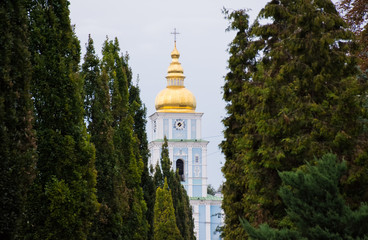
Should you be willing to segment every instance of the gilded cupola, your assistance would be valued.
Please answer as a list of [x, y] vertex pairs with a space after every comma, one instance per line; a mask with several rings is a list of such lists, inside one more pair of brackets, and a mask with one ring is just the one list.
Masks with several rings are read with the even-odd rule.
[[155, 105], [157, 112], [194, 112], [196, 108], [196, 101], [194, 96], [189, 90], [185, 88], [184, 83], [185, 77], [183, 73], [183, 69], [179, 60], [180, 55], [176, 47], [176, 42], [174, 49], [171, 53], [172, 60], [170, 64], [166, 78], [167, 80], [167, 84], [166, 88], [161, 91], [156, 97], [155, 101]]

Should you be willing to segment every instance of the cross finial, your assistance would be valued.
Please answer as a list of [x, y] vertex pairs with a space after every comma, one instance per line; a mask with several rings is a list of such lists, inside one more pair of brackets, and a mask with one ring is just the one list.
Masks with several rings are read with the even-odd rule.
[[174, 34], [174, 42], [176, 48], [176, 35], [181, 34], [175, 30], [177, 29], [175, 28], [174, 27], [174, 32], [171, 32], [171, 34]]

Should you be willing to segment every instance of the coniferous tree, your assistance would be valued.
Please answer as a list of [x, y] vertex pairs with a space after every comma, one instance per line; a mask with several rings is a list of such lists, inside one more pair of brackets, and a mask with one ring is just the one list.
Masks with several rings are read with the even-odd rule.
[[133, 131], [134, 119], [129, 104], [129, 81], [127, 77], [130, 70], [124, 56], [119, 56], [120, 48], [117, 38], [114, 42], [106, 40], [103, 47], [102, 69], [108, 74], [109, 80], [109, 86], [111, 94], [111, 104], [113, 121], [112, 125], [114, 129], [114, 145], [118, 163], [125, 179], [126, 185], [128, 189], [128, 197], [126, 200], [129, 205], [129, 209], [124, 220], [123, 231], [125, 234], [124, 239], [146, 239], [149, 226], [146, 217], [147, 206], [144, 200], [143, 191], [141, 185], [141, 177], [144, 166], [139, 150], [138, 140]]
[[107, 73], [104, 70], [100, 75], [100, 63], [98, 58], [95, 54], [92, 37], [89, 37], [86, 54], [84, 58], [84, 62], [82, 66], [82, 74], [84, 79], [85, 99], [85, 109], [86, 119], [89, 121], [88, 130], [91, 135], [91, 142], [96, 146], [96, 169], [98, 173], [97, 178], [97, 194], [98, 200], [101, 205], [99, 212], [93, 223], [92, 229], [89, 235], [89, 239], [124, 239], [123, 224], [123, 218], [128, 211], [127, 192], [124, 179], [121, 168], [118, 164], [116, 159], [113, 139], [114, 133], [112, 126], [112, 117]]
[[28, 9], [31, 38], [30, 47], [33, 70], [33, 78], [32, 91], [35, 103], [36, 115], [36, 126], [38, 141], [38, 151], [39, 155], [37, 167], [38, 172], [28, 199], [27, 206], [24, 238], [37, 239], [85, 239], [97, 210], [98, 204], [96, 197], [96, 189], [95, 150], [89, 139], [83, 119], [82, 81], [78, 74], [80, 51], [79, 42], [72, 30], [70, 23], [68, 6], [69, 2], [65, 0], [53, 1], [41, 1], [31, 1]]
[[[156, 166], [156, 171], [154, 177], [154, 182], [157, 184], [163, 184], [165, 178], [167, 179], [168, 185], [171, 191], [173, 204], [175, 211], [176, 223], [180, 231], [181, 235], [184, 239], [195, 239], [194, 232], [194, 223], [192, 215], [192, 210], [187, 193], [181, 183], [179, 174], [171, 169], [172, 164], [170, 158], [169, 159], [168, 141], [166, 137], [164, 137], [164, 142], [162, 146], [160, 162], [161, 164], [162, 172], [158, 164]], [[160, 185], [156, 185], [156, 187], [161, 187]]]
[[154, 185], [156, 189], [159, 187], [163, 187], [164, 182], [164, 178], [162, 174], [161, 167], [160, 169], [160, 165], [157, 161], [157, 163], [155, 167], [153, 179]]
[[[160, 163], [162, 171], [163, 179], [166, 178], [170, 178], [172, 177], [170, 173], [171, 173], [172, 169], [171, 170], [172, 163], [169, 156], [168, 141], [165, 135], [164, 137], [164, 141], [162, 146], [161, 151]], [[171, 180], [172, 179], [168, 179], [169, 183]]]
[[[98, 102], [95, 100], [97, 88], [96, 85], [97, 85], [101, 76], [100, 69], [100, 61], [95, 51], [94, 46], [93, 40], [89, 34], [88, 39], [88, 43], [86, 43], [86, 53], [84, 57], [84, 61], [82, 65], [82, 75], [84, 83], [83, 85], [84, 95], [84, 106], [85, 118], [88, 125], [92, 123], [93, 108], [93, 103]], [[108, 102], [104, 103], [110, 105], [110, 98], [108, 98]]]
[[0, 3], [0, 104], [0, 187], [1, 191], [0, 196], [1, 205], [0, 216], [0, 239], [15, 239], [17, 236], [24, 209], [25, 200], [29, 187], [35, 175], [36, 149], [35, 133], [33, 129], [33, 109], [30, 92], [31, 74], [30, 54], [28, 50], [28, 42], [27, 15], [24, 1], [17, 0], [11, 1], [7, 0]]
[[195, 239], [194, 232], [194, 222], [192, 214], [192, 208], [190, 204], [189, 198], [186, 191], [181, 183], [179, 173], [172, 171], [171, 176], [172, 176], [171, 183], [172, 196], [175, 209], [176, 222], [181, 234], [184, 239], [193, 240]]
[[315, 166], [310, 163], [306, 165], [305, 169], [301, 170], [279, 173], [282, 183], [279, 193], [286, 207], [287, 214], [293, 224], [293, 228], [272, 229], [266, 224], [261, 225], [258, 229], [252, 227], [246, 220], [242, 223], [252, 239], [264, 240], [281, 239], [329, 239], [333, 240], [344, 239], [368, 239], [368, 205], [363, 205], [358, 209], [354, 211], [347, 206], [340, 192], [339, 185], [340, 178], [343, 176], [347, 169], [346, 162], [339, 163], [335, 155], [327, 154], [317, 161]]
[[[146, 218], [149, 224], [148, 239], [153, 239], [153, 223], [155, 191], [155, 186], [152, 178], [149, 173], [149, 168], [148, 163], [149, 153], [147, 136], [146, 129], [146, 113], [147, 111], [145, 106], [142, 102], [140, 96], [140, 90], [138, 85], [139, 81], [138, 77], [136, 85], [133, 85], [132, 80], [131, 82], [132, 74], [130, 68], [129, 68], [127, 76], [129, 85], [129, 103], [134, 120], [133, 130], [135, 135], [138, 140], [139, 148], [139, 152], [142, 159], [144, 165], [141, 177], [141, 186], [143, 190], [144, 199], [147, 205]], [[128, 54], [125, 59], [126, 59], [125, 63], [129, 62], [128, 61]]]
[[[338, 14], [330, 0], [313, 1], [285, 0], [273, 0], [260, 12], [259, 19], [268, 19], [264, 25], [257, 21], [248, 32], [251, 43], [240, 48], [239, 55], [233, 54], [231, 63], [248, 61], [250, 63], [235, 70], [230, 67], [231, 73], [245, 80], [240, 91], [233, 87], [231, 94], [243, 101], [243, 107], [236, 109], [239, 100], [229, 98], [230, 104], [234, 101], [226, 127], [230, 137], [223, 144], [227, 162], [223, 170], [227, 180], [224, 185], [225, 235], [226, 239], [235, 239], [245, 237], [244, 232], [239, 229], [239, 221], [235, 218], [246, 217], [254, 225], [267, 222], [272, 226], [280, 224], [288, 224], [283, 206], [276, 192], [281, 183], [277, 171], [291, 170], [304, 164], [303, 159], [321, 156], [326, 153], [333, 152], [340, 158], [346, 159], [351, 170], [344, 183], [344, 194], [349, 203], [356, 206], [368, 196], [364, 189], [368, 182], [362, 171], [366, 168], [365, 140], [361, 138], [366, 113], [364, 108], [366, 84], [356, 79], [358, 71], [356, 59], [350, 51], [354, 49], [351, 32], [347, 31], [345, 23]], [[231, 190], [230, 185], [241, 190], [240, 195]], [[227, 129], [240, 126], [237, 134]], [[235, 179], [236, 173], [241, 173], [241, 179]], [[235, 126], [229, 120], [234, 119]], [[239, 44], [234, 47], [243, 46]]]
[[214, 188], [210, 183], [207, 187], [207, 194], [210, 195], [214, 196], [216, 194], [216, 190]]
[[[230, 72], [225, 76], [224, 93], [223, 99], [227, 102], [226, 108], [228, 116], [222, 120], [225, 127], [224, 135], [226, 140], [221, 143], [222, 151], [226, 157], [226, 161], [222, 169], [226, 181], [224, 182], [222, 191], [223, 195], [222, 207], [226, 213], [225, 222], [223, 233], [228, 239], [241, 239], [245, 238], [245, 232], [239, 223], [239, 216], [241, 216], [246, 212], [242, 203], [242, 199], [245, 193], [245, 179], [244, 175], [245, 167], [244, 163], [238, 155], [238, 149], [240, 144], [238, 142], [242, 135], [241, 129], [248, 119], [243, 116], [253, 107], [248, 103], [247, 99], [252, 100], [251, 92], [243, 89], [247, 86], [245, 82], [250, 81], [250, 73], [254, 64], [253, 60], [254, 56], [251, 51], [248, 34], [248, 22], [249, 17], [245, 10], [240, 10], [230, 13], [225, 9], [226, 18], [232, 23], [227, 30], [233, 30], [237, 31], [236, 35], [229, 48], [230, 56], [228, 63]], [[245, 72], [246, 68], [250, 72]]]
[[156, 193], [156, 197], [154, 211], [154, 240], [179, 240], [183, 239], [178, 228], [176, 224], [174, 209], [172, 200], [171, 191], [168, 186], [167, 180], [165, 177], [163, 188], [158, 187]]

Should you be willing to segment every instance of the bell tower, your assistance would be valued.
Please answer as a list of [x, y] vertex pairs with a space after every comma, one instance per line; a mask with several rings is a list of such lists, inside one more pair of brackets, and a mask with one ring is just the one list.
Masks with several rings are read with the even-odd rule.
[[180, 55], [175, 45], [174, 49], [171, 53], [172, 60], [168, 69], [166, 78], [167, 80], [167, 86], [156, 96], [155, 103], [156, 112], [150, 116], [152, 127], [152, 141], [149, 146], [151, 151], [150, 163], [154, 166], [159, 162], [162, 143], [165, 135], [168, 140], [170, 158], [173, 164], [173, 169], [178, 170], [181, 177], [182, 183], [186, 190], [189, 197], [207, 197], [207, 161], [206, 157], [208, 141], [201, 140], [201, 122], [203, 113], [199, 113], [195, 112], [196, 106], [196, 100], [194, 96], [184, 85], [185, 76], [179, 59]]
[[202, 119], [203, 113], [196, 112], [196, 100], [194, 96], [184, 85], [185, 78], [183, 69], [179, 60], [180, 55], [176, 47], [176, 40], [171, 55], [172, 60], [167, 71], [166, 82], [166, 88], [156, 95], [155, 104], [156, 112], [149, 117], [151, 121], [152, 130], [151, 137], [152, 141], [148, 144], [151, 154], [149, 162], [153, 166], [160, 162], [161, 149], [164, 137], [168, 139], [169, 156], [172, 163], [173, 170], [179, 172], [182, 184], [186, 190], [192, 204], [196, 236], [198, 240], [219, 239], [219, 233], [215, 233], [216, 227], [222, 224], [222, 218], [217, 217], [221, 214], [221, 198], [210, 195], [207, 195], [207, 146], [209, 142], [202, 139], [201, 130]]

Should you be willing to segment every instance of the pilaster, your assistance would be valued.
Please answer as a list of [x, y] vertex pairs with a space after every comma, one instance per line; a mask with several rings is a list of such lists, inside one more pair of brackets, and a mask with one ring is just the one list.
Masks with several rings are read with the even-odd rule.
[[192, 168], [193, 159], [192, 146], [189, 146], [188, 149], [188, 196], [191, 197], [193, 196], [193, 173]]
[[208, 203], [206, 203], [206, 239], [211, 239], [211, 217], [210, 204]]

